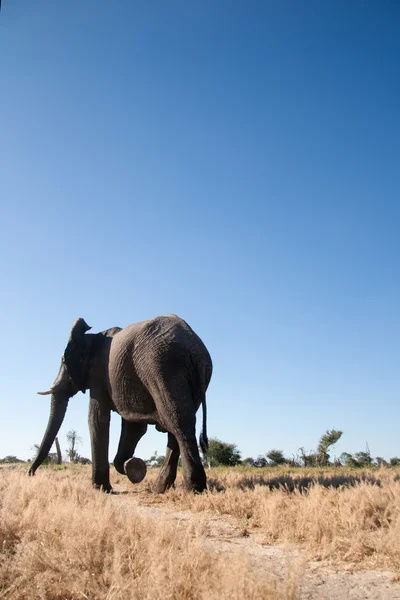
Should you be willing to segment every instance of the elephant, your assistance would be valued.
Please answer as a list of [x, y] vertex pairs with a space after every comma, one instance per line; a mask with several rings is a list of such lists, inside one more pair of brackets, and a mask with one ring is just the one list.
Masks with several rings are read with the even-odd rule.
[[121, 435], [113, 465], [119, 473], [126, 474], [133, 481], [127, 468], [129, 461], [140, 460], [132, 458], [139, 440], [145, 433], [149, 424], [155, 425], [157, 429], [168, 433], [166, 456], [154, 488], [155, 493], [162, 493], [174, 485], [179, 457], [181, 454], [184, 486], [198, 493], [206, 489], [206, 474], [200, 457], [195, 430], [197, 409], [202, 405], [203, 421], [199, 444], [205, 454], [208, 446], [207, 430], [206, 395], [213, 368], [211, 357], [204, 343], [185, 321], [175, 315], [164, 315], [133, 324], [124, 328], [115, 327], [99, 333], [87, 333], [91, 328], [83, 318], [78, 318], [73, 324], [57, 377], [49, 390], [37, 393], [51, 395], [50, 416], [38, 454], [29, 471], [32, 476], [48, 454], [65, 416], [69, 399], [80, 391], [90, 390], [89, 413], [88, 417], [92, 457], [92, 483], [95, 488], [111, 493], [108, 455], [110, 414], [115, 410], [121, 417]]

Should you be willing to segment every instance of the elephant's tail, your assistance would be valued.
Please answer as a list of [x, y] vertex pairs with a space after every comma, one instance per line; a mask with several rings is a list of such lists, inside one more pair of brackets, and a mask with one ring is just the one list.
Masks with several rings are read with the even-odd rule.
[[199, 440], [200, 446], [205, 456], [208, 449], [207, 424], [207, 416], [206, 393], [211, 377], [212, 373], [212, 364], [210, 356], [207, 351], [208, 358], [209, 360], [204, 362], [201, 368], [198, 368], [199, 382], [202, 409], [203, 413], [203, 422], [202, 429]]
[[202, 429], [199, 440], [200, 446], [204, 455], [206, 455], [208, 448], [207, 425], [207, 415], [206, 396], [205, 391], [202, 391], [202, 397], [201, 401], [203, 413], [203, 422]]

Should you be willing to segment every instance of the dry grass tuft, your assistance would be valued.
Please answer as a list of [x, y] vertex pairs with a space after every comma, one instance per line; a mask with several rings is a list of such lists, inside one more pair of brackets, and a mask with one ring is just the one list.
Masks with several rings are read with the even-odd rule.
[[295, 583], [289, 581], [285, 588], [252, 578], [246, 561], [227, 560], [221, 555], [210, 554], [204, 549], [201, 524], [196, 528], [196, 522], [178, 527], [169, 520], [142, 517], [132, 505], [132, 510], [123, 510], [115, 497], [99, 493], [91, 489], [87, 469], [71, 469], [62, 470], [43, 469], [35, 478], [28, 478], [25, 472], [0, 470], [1, 489], [0, 500], [0, 598], [26, 600], [81, 600], [86, 598], [115, 600], [148, 599], [202, 599], [219, 598], [232, 600], [246, 598], [253, 600], [285, 598], [295, 598]]

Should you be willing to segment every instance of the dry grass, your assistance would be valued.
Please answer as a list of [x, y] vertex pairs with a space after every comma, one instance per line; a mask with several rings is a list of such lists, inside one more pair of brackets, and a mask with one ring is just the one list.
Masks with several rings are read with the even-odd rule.
[[[212, 469], [209, 473], [210, 491], [202, 495], [188, 494], [178, 487], [170, 491], [163, 497], [154, 497], [149, 501], [173, 503], [177, 508], [186, 508], [194, 512], [211, 511], [218, 514], [236, 517], [241, 523], [243, 530], [256, 530], [262, 533], [265, 544], [273, 544], [287, 542], [300, 544], [313, 559], [357, 564], [362, 567], [400, 569], [400, 492], [399, 471], [395, 469], [385, 469], [358, 472], [341, 469], [321, 470], [263, 470], [262, 475], [254, 474], [254, 470]], [[147, 477], [147, 489], [157, 474], [151, 470]], [[129, 485], [120, 477], [119, 481], [127, 490]]]
[[[90, 467], [72, 466], [59, 468], [42, 468], [35, 478], [27, 478], [26, 468], [0, 468], [0, 599], [43, 600], [107, 599], [112, 600], [145, 599], [260, 599], [295, 598], [298, 580], [288, 581], [285, 585], [252, 576], [251, 566], [245, 559], [214, 552], [204, 543], [204, 517], [208, 514], [229, 515], [245, 531], [257, 532], [265, 544], [288, 543], [299, 545], [311, 558], [354, 566], [400, 570], [400, 495], [399, 470], [391, 469], [361, 472], [338, 470], [265, 470], [215, 469], [208, 472], [211, 490], [201, 495], [187, 493], [178, 486], [163, 496], [150, 494], [151, 486], [157, 475], [157, 470], [151, 470], [142, 484], [135, 486], [112, 469], [113, 486], [128, 495], [118, 497], [105, 495], [90, 489]], [[146, 517], [135, 508], [135, 501], [142, 505], [154, 504], [176, 510], [189, 510], [199, 516], [179, 523], [167, 517]]]
[[[206, 552], [202, 543], [202, 528], [195, 520], [178, 528], [172, 521], [144, 517], [135, 510], [123, 511], [113, 497], [91, 490], [89, 468], [43, 469], [35, 478], [28, 478], [24, 470], [0, 469], [0, 599], [49, 600], [107, 599], [111, 600], [150, 599], [243, 599], [256, 600], [260, 599], [295, 598], [296, 589], [291, 581], [283, 588], [275, 584], [268, 584], [253, 578], [245, 561], [227, 560], [220, 556]], [[206, 494], [203, 502], [217, 498], [217, 494]], [[197, 503], [193, 498], [186, 503]]]

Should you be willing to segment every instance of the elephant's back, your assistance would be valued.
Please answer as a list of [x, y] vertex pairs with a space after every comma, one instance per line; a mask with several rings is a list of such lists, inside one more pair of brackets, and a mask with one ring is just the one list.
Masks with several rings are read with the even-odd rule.
[[171, 354], [175, 356], [179, 355], [181, 360], [185, 360], [191, 357], [196, 359], [201, 357], [210, 360], [208, 351], [201, 339], [184, 320], [176, 315], [172, 314], [157, 317], [130, 325], [126, 327], [116, 334], [112, 341], [110, 358], [114, 358], [111, 362], [119, 363], [124, 359], [131, 357], [134, 363], [141, 364], [149, 359], [165, 356]]
[[160, 343], [163, 345], [168, 345], [168, 343], [189, 344], [197, 341], [198, 337], [186, 322], [176, 315], [170, 314], [156, 317], [148, 320], [135, 323], [124, 328], [116, 335], [113, 341], [113, 345], [117, 348], [117, 346], [128, 346], [132, 349], [137, 349], [144, 346], [149, 350]]

